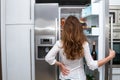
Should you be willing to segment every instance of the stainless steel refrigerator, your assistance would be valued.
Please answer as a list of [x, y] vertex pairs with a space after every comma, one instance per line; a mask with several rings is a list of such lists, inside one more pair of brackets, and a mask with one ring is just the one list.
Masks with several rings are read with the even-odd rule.
[[58, 80], [58, 71], [57, 66], [50, 66], [45, 60], [45, 56], [55, 43], [58, 38], [58, 20], [57, 22], [58, 18], [58, 4], [54, 3], [44, 4], [45, 3], [41, 4], [35, 4], [35, 21], [34, 34], [35, 50], [35, 80]]

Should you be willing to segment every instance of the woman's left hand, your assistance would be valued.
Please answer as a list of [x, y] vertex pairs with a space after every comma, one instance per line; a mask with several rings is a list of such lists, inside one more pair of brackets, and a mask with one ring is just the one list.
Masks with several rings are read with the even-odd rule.
[[70, 71], [67, 69], [65, 65], [61, 63], [60, 67], [59, 65], [61, 71], [63, 75], [68, 75]]

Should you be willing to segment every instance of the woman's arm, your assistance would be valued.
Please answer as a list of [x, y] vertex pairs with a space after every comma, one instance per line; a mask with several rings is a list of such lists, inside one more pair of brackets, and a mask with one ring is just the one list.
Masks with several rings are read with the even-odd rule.
[[98, 68], [98, 61], [97, 60], [93, 60], [93, 59], [90, 52], [89, 43], [87, 42], [85, 42], [83, 46], [84, 50], [84, 54], [85, 60], [89, 68], [89, 69], [94, 70]]
[[115, 57], [115, 53], [112, 49], [111, 51], [110, 49], [109, 56], [103, 59], [99, 60], [93, 60], [92, 56], [91, 55], [88, 42], [85, 42], [83, 48], [84, 46], [84, 54], [88, 67], [92, 70], [96, 69], [101, 66], [108, 62], [109, 61], [113, 58]]
[[69, 74], [69, 70], [66, 68], [64, 64], [56, 60], [55, 58], [60, 49], [60, 42], [58, 40], [56, 43], [48, 53], [45, 57], [45, 61], [49, 63], [51, 65], [55, 65], [59, 66], [61, 71], [63, 75], [68, 75]]
[[115, 51], [113, 50], [109, 50], [109, 56], [103, 59], [98, 61], [98, 67], [99, 67], [105, 64], [109, 61], [115, 57]]
[[45, 61], [49, 63], [50, 65], [54, 65], [56, 61], [56, 56], [60, 49], [59, 46], [59, 41], [57, 41], [50, 51], [49, 51], [45, 57]]

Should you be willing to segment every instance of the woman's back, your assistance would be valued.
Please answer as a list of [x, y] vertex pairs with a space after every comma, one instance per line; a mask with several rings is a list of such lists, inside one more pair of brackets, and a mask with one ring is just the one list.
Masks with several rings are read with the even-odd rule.
[[[50, 62], [48, 63], [51, 64], [53, 63], [55, 59], [55, 56], [58, 54], [55, 52], [59, 52], [59, 61], [64, 64], [65, 67], [70, 70], [70, 73], [69, 74], [65, 76], [61, 73], [60, 74], [60, 79], [66, 79], [81, 80], [85, 80], [86, 78], [84, 71], [84, 65], [83, 58], [85, 57], [82, 57], [78, 59], [73, 60], [67, 59], [63, 48], [62, 47], [63, 44], [61, 40], [57, 41], [53, 48], [52, 48], [48, 54], [50, 54], [46, 56], [46, 61]], [[86, 41], [83, 46], [84, 49], [85, 47], [84, 51], [86, 62], [87, 62], [89, 67], [91, 67], [89, 68], [93, 70], [96, 69], [98, 67], [97, 64], [97, 63], [95, 60], [94, 62], [90, 54], [89, 47], [89, 45]], [[89, 62], [90, 60], [91, 62], [92, 63]], [[52, 59], [53, 57], [54, 59]]]

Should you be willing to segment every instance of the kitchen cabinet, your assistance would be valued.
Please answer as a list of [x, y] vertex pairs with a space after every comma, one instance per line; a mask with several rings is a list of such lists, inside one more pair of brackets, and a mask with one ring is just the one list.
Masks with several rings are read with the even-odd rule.
[[6, 24], [33, 24], [34, 22], [34, 0], [6, 0], [5, 6], [6, 8], [5, 12], [6, 10]]
[[31, 29], [34, 27], [31, 25], [6, 25], [6, 56], [7, 54], [6, 59], [6, 64], [7, 64], [6, 68], [7, 76], [6, 75], [7, 79], [8, 80], [35, 80], [31, 78], [33, 78], [33, 75], [32, 74], [34, 73], [32, 69], [33, 68], [32, 64], [34, 64], [31, 62], [35, 61], [33, 59], [34, 57], [32, 53], [33, 52], [31, 46], [32, 45], [31, 40], [32, 42], [31, 33]]

